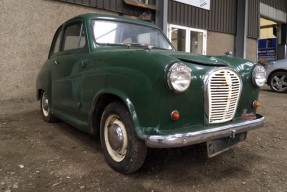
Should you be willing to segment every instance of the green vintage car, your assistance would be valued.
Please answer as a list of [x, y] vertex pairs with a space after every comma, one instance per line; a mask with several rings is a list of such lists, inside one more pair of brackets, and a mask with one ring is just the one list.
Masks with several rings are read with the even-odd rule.
[[72, 18], [59, 27], [54, 36], [47, 61], [42, 66], [38, 76], [36, 85], [37, 97], [40, 101], [42, 114], [45, 121], [54, 122], [60, 119], [86, 132], [93, 134], [99, 132], [103, 153], [109, 165], [118, 172], [127, 174], [137, 171], [142, 165], [145, 159], [147, 148], [168, 148], [181, 147], [206, 142], [207, 154], [212, 157], [244, 140], [248, 131], [263, 126], [265, 118], [255, 112], [259, 105], [258, 98], [260, 88], [265, 82], [265, 71], [263, 67], [255, 63], [228, 55], [218, 56], [205, 56], [176, 51], [167, 38], [158, 27], [150, 23], [129, 18], [95, 14], [85, 14]]

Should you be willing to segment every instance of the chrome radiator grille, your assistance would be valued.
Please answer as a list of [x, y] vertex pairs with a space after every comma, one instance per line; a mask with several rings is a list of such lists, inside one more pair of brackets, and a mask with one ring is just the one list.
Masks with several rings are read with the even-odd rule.
[[207, 81], [207, 99], [206, 101], [208, 106], [206, 114], [208, 115], [208, 120], [210, 124], [218, 123], [222, 123], [227, 121], [232, 120], [235, 114], [240, 95], [241, 89], [241, 82], [240, 78], [237, 73], [227, 68], [220, 68], [215, 70], [209, 74]]

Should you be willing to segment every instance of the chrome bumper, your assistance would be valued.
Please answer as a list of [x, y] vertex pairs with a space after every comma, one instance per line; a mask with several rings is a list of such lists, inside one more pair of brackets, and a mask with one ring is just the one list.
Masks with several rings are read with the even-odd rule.
[[147, 146], [153, 148], [164, 148], [181, 147], [190, 145], [197, 144], [216, 139], [230, 136], [231, 137], [238, 133], [246, 132], [257, 128], [263, 127], [264, 123], [265, 120], [263, 116], [257, 114], [257, 118], [256, 119], [243, 122], [239, 123], [236, 123], [209, 129], [201, 131], [191, 132], [179, 134], [167, 135], [152, 135], [147, 137], [146, 141], [145, 141]]

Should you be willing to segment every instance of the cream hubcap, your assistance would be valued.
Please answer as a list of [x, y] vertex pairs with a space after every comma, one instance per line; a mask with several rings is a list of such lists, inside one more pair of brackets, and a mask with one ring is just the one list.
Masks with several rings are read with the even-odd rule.
[[48, 97], [45, 91], [42, 96], [42, 101], [41, 99], [42, 105], [42, 111], [44, 115], [44, 116], [48, 116], [49, 114], [49, 102]]
[[127, 143], [128, 145], [126, 128], [124, 124], [119, 117], [119, 116], [112, 114], [106, 119], [104, 127], [104, 138], [106, 147], [109, 154], [114, 161], [118, 162], [122, 161], [125, 157], [127, 152]]

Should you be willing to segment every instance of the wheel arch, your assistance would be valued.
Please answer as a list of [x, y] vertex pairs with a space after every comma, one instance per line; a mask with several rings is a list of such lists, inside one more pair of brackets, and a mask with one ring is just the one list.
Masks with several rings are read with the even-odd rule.
[[44, 91], [44, 90], [40, 88], [36, 90], [36, 99], [39, 100], [41, 99], [42, 94]]
[[94, 134], [99, 132], [100, 128], [100, 121], [103, 113], [106, 106], [113, 102], [121, 102], [126, 106], [129, 111], [134, 124], [135, 131], [138, 137], [143, 139], [143, 135], [141, 130], [140, 125], [136, 111], [134, 106], [130, 99], [123, 93], [119, 91], [115, 90], [107, 90], [99, 92], [95, 97], [94, 97], [90, 114], [90, 122], [91, 132]]
[[[49, 71], [45, 70], [42, 71], [41, 70], [37, 77], [36, 84], [36, 99], [39, 100], [40, 100], [42, 92], [48, 92], [49, 96], [51, 97], [51, 84], [52, 80], [51, 79], [51, 75]], [[51, 100], [51, 98], [49, 99]]]

